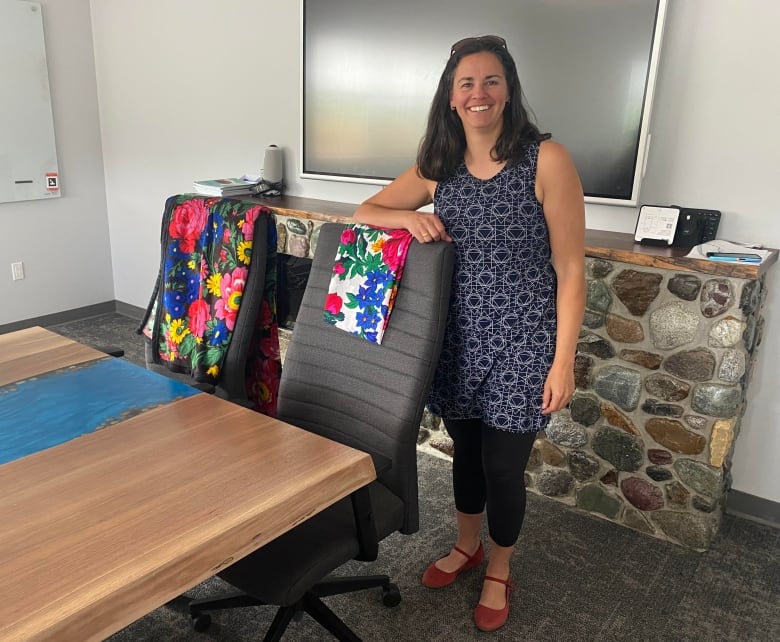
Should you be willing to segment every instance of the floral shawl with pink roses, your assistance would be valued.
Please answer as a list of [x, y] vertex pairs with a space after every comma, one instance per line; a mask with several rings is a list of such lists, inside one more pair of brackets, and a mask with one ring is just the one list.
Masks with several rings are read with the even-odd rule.
[[413, 237], [407, 230], [378, 228], [365, 225], [349, 225], [343, 230], [340, 240], [323, 312], [325, 322], [377, 344], [381, 344], [390, 316], [401, 278], [408, 250]]
[[166, 201], [161, 233], [161, 269], [142, 329], [156, 347], [155, 360], [166, 365], [173, 371], [190, 373], [196, 381], [215, 384], [218, 380], [227, 349], [230, 343], [251, 263], [255, 222], [261, 216], [268, 220], [268, 243], [264, 295], [247, 361], [247, 395], [257, 411], [274, 416], [281, 368], [276, 317], [276, 230], [271, 211], [266, 207], [246, 201], [184, 194], [170, 197]]

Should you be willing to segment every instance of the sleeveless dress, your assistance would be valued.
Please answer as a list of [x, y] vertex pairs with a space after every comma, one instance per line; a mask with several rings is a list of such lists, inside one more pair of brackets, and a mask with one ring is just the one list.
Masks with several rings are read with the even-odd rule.
[[539, 143], [527, 146], [523, 159], [513, 167], [506, 166], [493, 178], [486, 180], [475, 178], [462, 163], [455, 175], [438, 183], [434, 196], [434, 208], [454, 242], [456, 257], [449, 311], [442, 351], [428, 400], [428, 409], [446, 419], [479, 418], [493, 428], [511, 432], [537, 432], [547, 425], [549, 416], [541, 414], [543, 387], [554, 356], [556, 332], [556, 276], [552, 266], [548, 231], [541, 204], [534, 195]]

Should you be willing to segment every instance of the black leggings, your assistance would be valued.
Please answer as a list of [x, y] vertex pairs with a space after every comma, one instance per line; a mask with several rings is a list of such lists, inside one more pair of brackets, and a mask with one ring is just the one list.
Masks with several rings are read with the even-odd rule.
[[509, 547], [514, 545], [520, 533], [526, 509], [526, 496], [524, 473], [537, 433], [514, 433], [491, 428], [480, 419], [450, 420], [443, 421], [454, 443], [453, 472], [453, 485], [456, 509], [464, 514], [481, 514], [486, 508], [489, 534], [493, 541], [500, 546]]

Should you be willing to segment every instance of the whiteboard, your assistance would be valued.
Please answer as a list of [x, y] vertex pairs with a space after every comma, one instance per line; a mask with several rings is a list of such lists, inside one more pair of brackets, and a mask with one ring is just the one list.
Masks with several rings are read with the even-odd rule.
[[0, 0], [0, 113], [0, 202], [8, 202], [58, 197], [60, 193], [59, 177], [44, 39], [41, 3], [18, 0]]

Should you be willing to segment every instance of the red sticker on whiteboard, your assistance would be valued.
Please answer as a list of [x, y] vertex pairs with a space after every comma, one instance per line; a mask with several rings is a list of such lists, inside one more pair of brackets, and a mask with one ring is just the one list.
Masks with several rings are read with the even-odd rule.
[[46, 185], [46, 189], [49, 191], [55, 191], [59, 190], [59, 186], [58, 175], [57, 173], [45, 173]]

